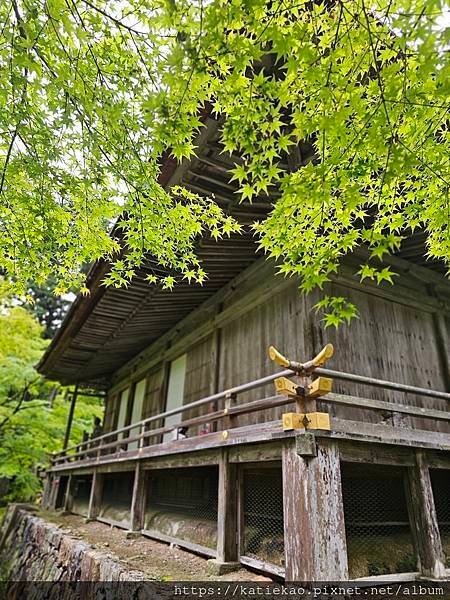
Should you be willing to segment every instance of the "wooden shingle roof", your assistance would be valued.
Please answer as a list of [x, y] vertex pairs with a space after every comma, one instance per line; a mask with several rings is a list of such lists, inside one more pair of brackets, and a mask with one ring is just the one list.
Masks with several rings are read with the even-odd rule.
[[[180, 183], [195, 192], [214, 197], [227, 213], [233, 215], [243, 226], [243, 233], [221, 240], [201, 239], [196, 250], [209, 277], [203, 285], [184, 282], [177, 284], [172, 291], [148, 283], [145, 278], [152, 270], [151, 258], [137, 273], [127, 288], [106, 288], [101, 283], [110, 267], [106, 261], [97, 262], [89, 272], [87, 286], [91, 291], [90, 295], [77, 297], [59, 330], [38, 365], [38, 370], [47, 377], [68, 384], [77, 383], [107, 388], [111, 375], [120, 367], [171, 328], [179, 321], [210, 297], [258, 258], [257, 245], [251, 226], [254, 221], [267, 215], [271, 208], [271, 199], [267, 197], [252, 203], [240, 203], [235, 182], [231, 183], [229, 171], [234, 164], [234, 157], [224, 153], [218, 141], [218, 123], [207, 116], [198, 141], [197, 157], [180, 165], [170, 158], [163, 161], [159, 182], [167, 188]], [[437, 262], [427, 264], [424, 251], [424, 235], [418, 234], [405, 241], [399, 255], [417, 264], [421, 264], [439, 272], [445, 272], [444, 266]], [[312, 147], [305, 146], [301, 153], [304, 163], [311, 159]]]

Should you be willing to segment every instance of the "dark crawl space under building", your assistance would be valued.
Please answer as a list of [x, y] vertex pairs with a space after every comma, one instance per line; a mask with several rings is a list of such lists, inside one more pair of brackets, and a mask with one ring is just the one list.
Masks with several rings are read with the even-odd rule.
[[[325, 580], [445, 578], [450, 566], [450, 403], [449, 330], [450, 287], [443, 264], [426, 261], [422, 233], [409, 237], [389, 263], [398, 274], [395, 287], [361, 283], [355, 274], [358, 257], [348, 257], [326, 292], [349, 297], [359, 308], [360, 318], [337, 331], [325, 330], [313, 308], [318, 295], [301, 296], [297, 282], [275, 275], [275, 266], [259, 254], [251, 229], [222, 240], [201, 239], [197, 250], [209, 278], [203, 286], [183, 282], [170, 291], [144, 281], [154, 266], [150, 258], [127, 289], [106, 288], [100, 284], [110, 266], [105, 262], [94, 265], [87, 277], [91, 295], [78, 297], [39, 365], [40, 373], [74, 387], [72, 405], [78, 390], [85, 388], [106, 393], [102, 435], [52, 457], [43, 500], [45, 508], [66, 510], [187, 549], [212, 559], [220, 572], [240, 563], [289, 580]], [[160, 180], [167, 188], [180, 183], [199, 194], [214, 195], [218, 203], [245, 226], [266, 215], [271, 207], [269, 199], [241, 205], [228, 173], [236, 158], [224, 153], [218, 139], [218, 122], [206, 116], [198, 141], [197, 157], [180, 165], [169, 158], [162, 163]], [[296, 153], [297, 168], [311, 159], [312, 149], [305, 145]]]

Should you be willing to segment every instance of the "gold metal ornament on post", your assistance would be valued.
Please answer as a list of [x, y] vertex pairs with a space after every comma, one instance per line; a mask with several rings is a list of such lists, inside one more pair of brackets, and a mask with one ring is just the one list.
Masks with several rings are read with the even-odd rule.
[[269, 357], [278, 365], [292, 370], [299, 379], [299, 383], [283, 376], [278, 377], [274, 381], [276, 393], [290, 397], [297, 402], [297, 413], [283, 413], [282, 420], [283, 430], [307, 429], [312, 430], [316, 429], [325, 430], [331, 430], [330, 414], [316, 411], [316, 399], [322, 397], [331, 392], [332, 388], [332, 378], [319, 376], [312, 381], [311, 376], [317, 368], [322, 367], [334, 354], [334, 346], [329, 342], [314, 358], [304, 363], [291, 360], [283, 355], [273, 346], [269, 346]]

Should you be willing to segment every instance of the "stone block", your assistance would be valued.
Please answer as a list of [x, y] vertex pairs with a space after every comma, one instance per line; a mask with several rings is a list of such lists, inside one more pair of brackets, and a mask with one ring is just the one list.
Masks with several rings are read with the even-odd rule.
[[207, 571], [209, 574], [217, 576], [229, 573], [235, 571], [240, 570], [241, 566], [239, 562], [222, 562], [215, 559], [211, 559], [207, 561]]

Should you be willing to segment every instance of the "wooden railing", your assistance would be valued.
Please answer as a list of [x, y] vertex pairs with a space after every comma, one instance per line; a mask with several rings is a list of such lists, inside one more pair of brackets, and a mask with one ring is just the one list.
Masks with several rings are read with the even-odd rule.
[[[278, 378], [298, 374], [298, 370], [286, 369], [279, 372], [203, 398], [185, 405], [169, 410], [96, 437], [80, 444], [68, 448], [62, 452], [53, 454], [51, 460], [53, 467], [66, 462], [81, 461], [106, 454], [113, 454], [127, 448], [129, 444], [136, 443], [138, 451], [147, 445], [146, 440], [157, 438], [156, 444], [160, 443], [164, 434], [177, 431], [181, 428], [221, 422], [225, 423], [227, 429], [232, 429], [235, 425], [234, 421], [237, 416], [266, 410], [292, 403], [292, 397], [274, 396], [241, 404], [234, 403], [240, 394], [268, 385]], [[327, 403], [351, 406], [358, 408], [386, 411], [435, 420], [450, 421], [450, 412], [373, 399], [330, 393], [323, 399], [317, 399]], [[428, 389], [318, 367], [313, 369], [315, 374], [364, 385], [450, 401], [450, 393]], [[214, 405], [216, 409], [206, 414], [182, 420], [177, 423], [152, 429], [151, 426], [167, 417], [187, 412], [206, 405]], [[135, 436], [132, 432], [136, 430], [140, 431]], [[126, 433], [129, 437], [119, 437]], [[222, 408], [217, 407], [222, 402]]]

